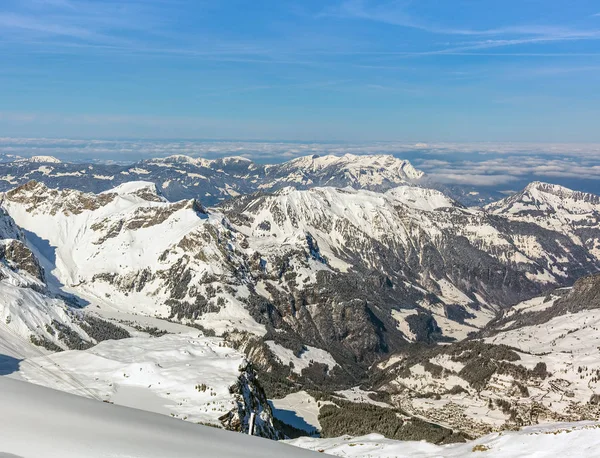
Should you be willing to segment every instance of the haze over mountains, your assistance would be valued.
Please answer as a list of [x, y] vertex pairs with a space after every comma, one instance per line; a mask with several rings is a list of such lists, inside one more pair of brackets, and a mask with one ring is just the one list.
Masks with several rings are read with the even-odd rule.
[[314, 434], [315, 430], [325, 437], [379, 433], [396, 440], [427, 440], [438, 445], [468, 440], [499, 430], [544, 422], [596, 420], [600, 361], [594, 355], [596, 327], [595, 298], [600, 273], [600, 196], [534, 181], [521, 191], [492, 202], [469, 189], [438, 184], [406, 161], [390, 156], [346, 156], [305, 156], [277, 165], [260, 165], [241, 157], [206, 160], [181, 155], [143, 161], [133, 165], [73, 164], [42, 156], [0, 164], [1, 201], [0, 228], [0, 373], [87, 397], [148, 410], [184, 420], [247, 432], [255, 415], [255, 434], [274, 439]]

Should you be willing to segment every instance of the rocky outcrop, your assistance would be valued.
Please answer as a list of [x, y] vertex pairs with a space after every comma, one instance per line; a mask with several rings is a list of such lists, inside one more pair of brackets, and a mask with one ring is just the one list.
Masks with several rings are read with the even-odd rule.
[[[251, 426], [253, 429], [253, 435], [276, 440], [282, 439], [283, 435], [274, 427], [273, 415], [265, 393], [259, 382], [255, 372], [250, 363], [246, 363], [240, 367], [240, 375], [236, 384], [230, 387], [230, 391], [237, 403], [237, 407], [220, 418], [220, 420], [225, 429], [248, 434]], [[251, 425], [251, 419], [253, 419], [253, 425]]]
[[45, 282], [44, 273], [43, 269], [37, 259], [28, 247], [24, 243], [19, 240], [0, 240], [0, 262], [5, 262], [11, 269], [28, 273], [30, 275], [41, 282]]

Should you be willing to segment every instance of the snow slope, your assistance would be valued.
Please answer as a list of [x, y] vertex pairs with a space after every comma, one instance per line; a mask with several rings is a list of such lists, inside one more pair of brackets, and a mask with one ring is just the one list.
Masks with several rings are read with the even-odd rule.
[[[120, 340], [105, 341], [85, 351], [67, 351], [29, 360], [20, 373], [27, 381], [76, 394], [89, 397], [91, 392], [98, 399], [110, 401], [128, 406], [173, 416], [191, 421], [220, 425], [218, 418], [237, 405], [228, 389], [237, 382], [245, 357], [227, 346], [221, 339], [195, 335], [166, 335], [159, 338], [140, 337]], [[80, 382], [74, 386], [51, 375], [69, 374]]]
[[302, 351], [298, 358], [293, 351], [275, 343], [274, 341], [267, 341], [265, 342], [275, 357], [284, 365], [288, 366], [292, 363], [294, 372], [300, 374], [302, 370], [309, 367], [312, 361], [327, 365], [329, 370], [333, 369], [337, 364], [334, 358], [327, 351], [312, 347], [306, 346], [304, 351]]
[[511, 431], [491, 434], [471, 442], [443, 446], [439, 446], [423, 442], [393, 441], [376, 434], [354, 438], [347, 436], [332, 439], [300, 438], [286, 442], [293, 445], [328, 454], [342, 457], [399, 458], [426, 458], [441, 457], [450, 458], [475, 457], [515, 458], [526, 457], [546, 458], [565, 457], [600, 457], [600, 424], [592, 422], [580, 422], [578, 423], [563, 423], [529, 427], [516, 432]]
[[31, 458], [161, 458], [169, 457], [190, 458], [290, 457], [297, 458], [317, 456], [311, 452], [273, 441], [196, 425], [160, 415], [91, 400], [27, 383], [0, 377], [0, 403], [2, 410], [0, 417], [0, 456]]
[[274, 399], [270, 401], [274, 416], [280, 420], [296, 428], [306, 431], [307, 435], [321, 428], [318, 417], [319, 417], [320, 406], [327, 402], [319, 402], [313, 397], [305, 391], [300, 391], [289, 395], [280, 399]]
[[[170, 299], [193, 302], [209, 283], [215, 283], [214, 287], [233, 282], [231, 265], [236, 261], [237, 240], [221, 240], [226, 236], [221, 215], [208, 216], [195, 200], [170, 203], [160, 196], [154, 184], [145, 182], [127, 182], [103, 194], [90, 194], [69, 190], [52, 190], [39, 183], [32, 182], [13, 193], [8, 193], [4, 204], [17, 223], [36, 236], [30, 241], [47, 271], [57, 279], [56, 283], [80, 294], [91, 302], [103, 301], [110, 302], [121, 311], [168, 317], [171, 311], [167, 304]], [[241, 304], [232, 294], [221, 291], [213, 301], [224, 301], [218, 312], [211, 313], [211, 327], [222, 332], [233, 326], [257, 334], [265, 333], [263, 327], [254, 322]], [[186, 269], [191, 277], [187, 284], [182, 284], [180, 280]]]
[[[9, 216], [0, 208], [0, 351], [6, 361], [8, 357], [21, 360], [26, 357], [43, 355], [48, 352], [41, 347], [65, 348], [65, 342], [61, 342], [59, 329], [67, 329], [84, 340], [93, 341], [76, 321], [80, 312], [69, 305], [61, 298], [50, 293], [45, 282], [45, 274], [37, 258], [26, 245], [27, 241], [23, 233]], [[14, 371], [16, 362], [13, 361], [10, 365]], [[7, 363], [3, 372], [8, 372]], [[34, 341], [40, 346], [33, 346]]]

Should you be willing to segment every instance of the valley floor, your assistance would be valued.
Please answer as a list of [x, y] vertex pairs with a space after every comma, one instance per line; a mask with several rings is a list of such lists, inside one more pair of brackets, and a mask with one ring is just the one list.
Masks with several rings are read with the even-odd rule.
[[513, 458], [522, 457], [550, 458], [561, 457], [600, 457], [600, 424], [592, 422], [552, 424], [524, 428], [520, 431], [495, 433], [467, 443], [439, 446], [425, 442], [392, 441], [377, 434], [352, 438], [348, 436], [330, 439], [300, 438], [286, 442], [290, 444], [323, 453], [344, 457], [395, 458], [431, 458], [436, 457], [455, 458], [472, 456], [477, 457]]

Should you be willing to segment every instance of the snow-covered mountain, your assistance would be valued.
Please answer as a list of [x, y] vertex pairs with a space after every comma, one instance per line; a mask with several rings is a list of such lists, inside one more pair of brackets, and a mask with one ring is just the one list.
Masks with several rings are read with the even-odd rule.
[[[35, 181], [3, 194], [3, 207], [31, 236], [29, 242], [54, 287], [70, 291], [91, 304], [120, 311], [183, 320], [234, 340], [249, 352], [251, 335], [263, 342], [255, 357], [268, 366], [277, 361], [294, 374], [288, 363], [301, 364], [303, 355], [335, 371], [333, 360], [342, 366], [369, 363], [414, 341], [457, 340], [481, 329], [501, 308], [532, 297], [555, 286], [571, 284], [580, 273], [597, 272], [600, 261], [587, 244], [547, 228], [546, 221], [516, 221], [488, 210], [466, 208], [437, 191], [406, 185], [383, 192], [326, 187], [303, 190], [288, 187], [271, 194], [257, 194], [236, 198], [216, 209], [208, 210], [193, 199], [169, 203], [151, 182], [129, 182], [99, 194], [53, 189]], [[282, 355], [291, 350], [293, 359]]]
[[[416, 309], [433, 314], [446, 335], [460, 337], [485, 324], [485, 314], [492, 315], [497, 307], [503, 307], [532, 296], [554, 284], [568, 283], [576, 278], [575, 271], [596, 272], [600, 265], [599, 259], [585, 247], [558, 232], [550, 231], [534, 223], [513, 223], [509, 220], [478, 209], [467, 209], [437, 191], [418, 187], [402, 186], [383, 193], [331, 188], [315, 188], [304, 191], [287, 188], [270, 195], [238, 198], [222, 206], [230, 222], [266, 260], [264, 271], [271, 282], [298, 275], [294, 280], [298, 286], [288, 284], [288, 293], [292, 293], [296, 303], [308, 302], [306, 291], [310, 283], [303, 274], [288, 266], [295, 252], [304, 253], [308, 250], [312, 259], [321, 263], [321, 270], [315, 280], [328, 300], [344, 294], [344, 287], [332, 292], [327, 290], [332, 278], [353, 278], [367, 293], [371, 302], [394, 303], [396, 316], [414, 315]], [[363, 280], [369, 277], [374, 284], [381, 283], [381, 288], [371, 287]], [[414, 339], [416, 332], [408, 327], [404, 336]], [[265, 286], [273, 290], [273, 284], [266, 280]]]
[[[65, 294], [61, 295], [53, 293], [46, 284], [46, 274], [35, 254], [29, 248], [27, 239], [21, 230], [4, 210], [0, 208], [0, 348], [5, 356], [19, 357], [45, 353], [44, 349], [52, 351], [61, 351], [68, 348], [85, 348], [103, 339], [127, 336], [127, 332], [102, 320], [84, 317], [78, 309], [70, 304], [71, 297]], [[41, 347], [30, 353], [31, 343]]]
[[575, 244], [583, 247], [596, 257], [600, 256], [600, 197], [595, 195], [571, 190], [561, 186], [538, 182], [534, 182], [526, 187], [523, 191], [495, 203], [489, 204], [486, 209], [496, 215], [500, 215], [512, 221], [537, 224], [546, 229], [560, 233], [569, 237]]
[[55, 157], [51, 156], [47, 156], [43, 155], [45, 156], [34, 156], [27, 158], [22, 158], [17, 160], [17, 162], [26, 162], [36, 164], [59, 164], [63, 161], [61, 161]]
[[403, 184], [417, 181], [423, 177], [424, 173], [416, 169], [407, 161], [384, 155], [360, 155], [346, 154], [342, 156], [307, 156], [298, 158], [282, 164], [265, 166], [267, 183], [259, 185], [259, 189], [276, 189], [281, 187], [290, 186], [302, 188], [318, 186], [330, 186], [343, 187], [348, 186], [359, 189], [383, 190]]
[[[243, 276], [236, 276], [238, 265], [245, 262], [238, 235], [231, 233], [221, 214], [209, 214], [195, 199], [171, 203], [158, 194], [153, 183], [141, 182], [126, 183], [106, 193], [88, 194], [71, 190], [53, 190], [40, 183], [32, 182], [5, 195], [4, 205], [20, 225], [36, 235], [32, 245], [49, 272], [62, 284], [82, 294], [114, 305], [121, 310], [168, 317], [197, 318], [203, 313], [222, 309], [225, 315], [223, 328], [220, 324], [219, 314], [213, 314], [212, 326], [221, 332], [238, 323], [242, 329], [259, 334], [264, 332], [262, 326], [254, 324], [236, 294], [236, 287], [244, 293]], [[231, 285], [227, 292], [223, 289], [225, 285]]]
[[[272, 174], [272, 188], [232, 198], [216, 207], [206, 207], [194, 198], [170, 201], [153, 181], [128, 181], [99, 193], [53, 188], [34, 180], [0, 195], [0, 372], [69, 392], [241, 431], [247, 430], [251, 411], [257, 415], [257, 434], [274, 438], [290, 427], [277, 422], [261, 386], [282, 397], [301, 389], [335, 388], [337, 398], [312, 399], [324, 413], [323, 428], [330, 433], [336, 420], [331, 405], [342, 411], [362, 399], [402, 420], [402, 438], [425, 438], [444, 443], [537, 422], [576, 421], [597, 418], [600, 367], [595, 358], [597, 287], [594, 277], [574, 283], [580, 276], [600, 272], [600, 197], [535, 182], [520, 193], [483, 208], [467, 208], [441, 192], [411, 184], [421, 176], [406, 163], [393, 158], [310, 158], [292, 161], [276, 173], [264, 166], [264, 176]], [[255, 165], [243, 158], [209, 161], [180, 156], [146, 164], [165, 169], [195, 167], [247, 174]], [[260, 370], [260, 384], [246, 357]], [[362, 172], [372, 166], [382, 168], [371, 175]], [[63, 165], [45, 161], [42, 167], [59, 167]], [[354, 187], [316, 186], [351, 183]]]
[[39, 384], [91, 398], [158, 412], [191, 421], [221, 426], [231, 430], [248, 431], [251, 412], [255, 414], [254, 430], [256, 435], [275, 439], [281, 436], [273, 424], [273, 417], [262, 387], [256, 381], [255, 374], [243, 354], [233, 349], [221, 339], [205, 337], [194, 328], [180, 329], [178, 335], [171, 334], [153, 339], [147, 332], [159, 335], [170, 331], [136, 325], [130, 321], [125, 324], [111, 322], [77, 305], [78, 301], [65, 294], [57, 294], [56, 285], [46, 285], [46, 274], [35, 254], [25, 245], [29, 242], [9, 215], [1, 209], [0, 219], [0, 375], [11, 375]]
[[200, 199], [204, 205], [212, 205], [235, 196], [260, 191], [271, 191], [289, 186], [305, 189], [316, 186], [338, 186], [383, 191], [402, 184], [417, 182], [423, 178], [423, 173], [417, 170], [407, 161], [384, 155], [362, 156], [347, 154], [343, 156], [306, 156], [281, 164], [269, 165], [257, 164], [243, 157], [230, 157], [211, 160], [180, 155], [144, 160], [132, 165], [88, 164], [68, 163], [49, 156], [36, 156], [11, 162], [0, 162], [0, 191], [4, 191], [33, 180], [45, 183], [51, 188], [70, 189], [97, 193], [109, 190], [123, 183], [142, 180], [154, 183], [164, 196], [172, 201], [187, 199]]

